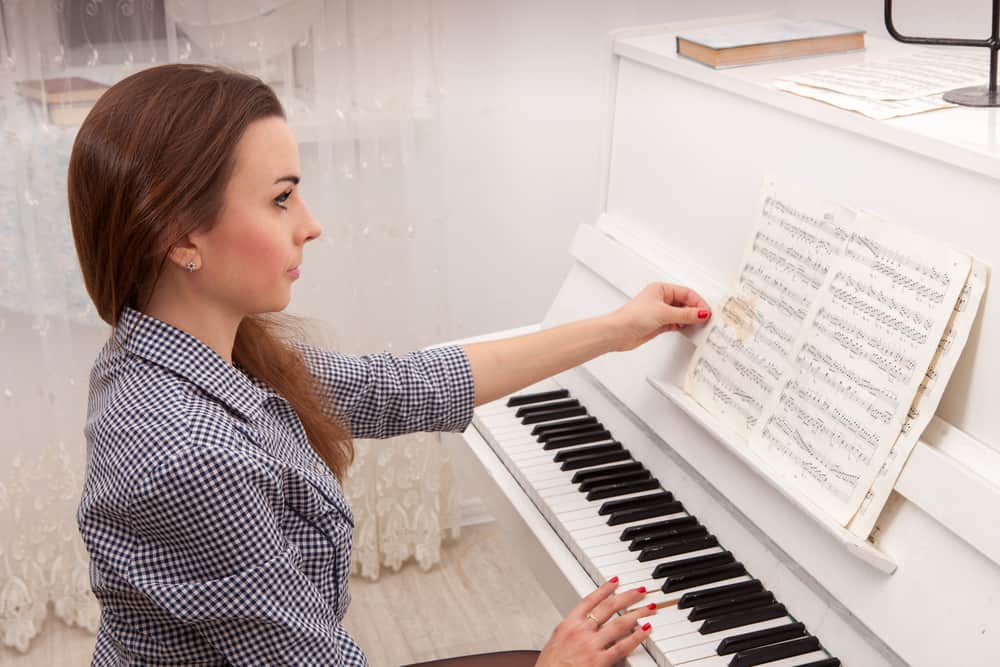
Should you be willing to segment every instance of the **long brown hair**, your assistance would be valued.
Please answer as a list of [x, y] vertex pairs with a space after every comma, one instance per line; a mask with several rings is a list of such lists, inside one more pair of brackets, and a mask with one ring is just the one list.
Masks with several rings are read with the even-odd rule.
[[[143, 70], [110, 87], [97, 101], [80, 128], [73, 147], [68, 170], [69, 211], [77, 253], [86, 287], [102, 320], [116, 327], [125, 305], [140, 311], [147, 305], [173, 246], [195, 229], [211, 230], [223, 205], [223, 193], [234, 168], [234, 150], [247, 127], [256, 119], [285, 116], [276, 94], [258, 78], [221, 67], [190, 64], [169, 64]], [[232, 361], [282, 395], [296, 410], [312, 447], [340, 480], [353, 459], [353, 443], [345, 428], [326, 415], [317, 384], [291, 339], [302, 333], [301, 321], [285, 313], [245, 316], [237, 330]]]

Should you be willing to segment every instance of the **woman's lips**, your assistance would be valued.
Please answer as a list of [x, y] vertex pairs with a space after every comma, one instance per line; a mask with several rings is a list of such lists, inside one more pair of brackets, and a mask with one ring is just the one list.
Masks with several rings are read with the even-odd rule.
[[294, 267], [296, 268], [290, 269], [287, 272], [288, 276], [289, 275], [296, 278], [299, 277], [300, 273], [299, 267]]

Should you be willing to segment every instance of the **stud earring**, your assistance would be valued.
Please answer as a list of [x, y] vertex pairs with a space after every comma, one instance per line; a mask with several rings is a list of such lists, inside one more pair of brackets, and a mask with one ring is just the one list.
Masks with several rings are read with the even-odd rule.
[[196, 268], [195, 264], [193, 260], [189, 260], [186, 265], [188, 272], [193, 272]]

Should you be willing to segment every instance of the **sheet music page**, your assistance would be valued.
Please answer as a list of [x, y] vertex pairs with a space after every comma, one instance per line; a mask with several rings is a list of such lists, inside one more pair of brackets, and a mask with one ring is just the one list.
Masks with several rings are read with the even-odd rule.
[[970, 271], [970, 258], [873, 215], [861, 213], [838, 261], [830, 270], [821, 295], [815, 302], [793, 346], [792, 366], [764, 409], [750, 436], [750, 446], [769, 467], [845, 527], [859, 507], [901, 429]]
[[867, 538], [871, 533], [878, 518], [892, 491], [906, 461], [934, 414], [971, 331], [988, 281], [989, 267], [972, 257], [972, 266], [930, 365], [927, 369], [897, 439], [880, 468], [857, 513], [847, 528], [860, 537]]
[[853, 210], [809, 192], [769, 177], [765, 181], [758, 204], [754, 231], [739, 268], [736, 284], [729, 298], [717, 308], [703, 344], [699, 346], [688, 368], [684, 388], [695, 400], [746, 438], [758, 420], [766, 403], [785, 375], [792, 356], [793, 344], [833, 262], [842, 251], [855, 215]]
[[882, 100], [849, 95], [830, 90], [779, 80], [774, 84], [777, 89], [823, 102], [844, 109], [857, 112], [875, 120], [883, 120], [957, 106], [943, 100], [940, 93], [903, 100]]
[[882, 62], [869, 62], [858, 65], [826, 69], [794, 76], [784, 77], [777, 80], [830, 90], [847, 95], [878, 100], [906, 100], [944, 92], [953, 88], [985, 84], [988, 79], [988, 49], [966, 49], [944, 48], [940, 49], [923, 49], [907, 55]]

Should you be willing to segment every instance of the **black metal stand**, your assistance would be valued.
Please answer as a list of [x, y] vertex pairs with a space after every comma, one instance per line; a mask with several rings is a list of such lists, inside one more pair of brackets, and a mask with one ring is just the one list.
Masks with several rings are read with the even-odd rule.
[[911, 37], [903, 35], [895, 29], [892, 18], [892, 0], [885, 0], [885, 23], [887, 30], [892, 37], [900, 42], [917, 44], [985, 47], [990, 49], [990, 66], [988, 86], [977, 86], [954, 89], [943, 94], [944, 101], [960, 105], [988, 107], [1000, 106], [1000, 97], [997, 92], [997, 70], [998, 50], [1000, 50], [1000, 0], [993, 0], [992, 29], [990, 38], [980, 40], [964, 39]]

